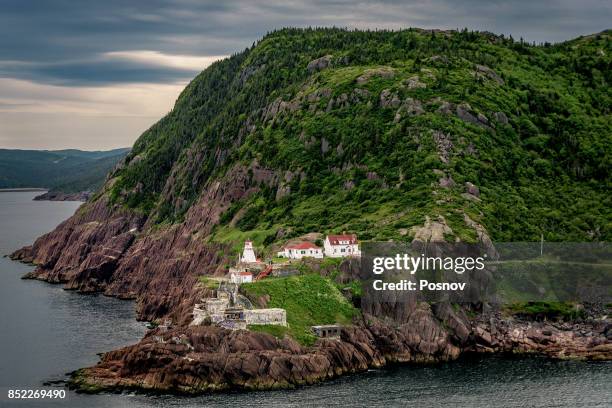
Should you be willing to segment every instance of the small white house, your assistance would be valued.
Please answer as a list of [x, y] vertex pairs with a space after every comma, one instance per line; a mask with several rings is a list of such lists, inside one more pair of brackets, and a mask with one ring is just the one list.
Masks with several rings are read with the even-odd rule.
[[230, 272], [230, 282], [236, 284], [249, 283], [253, 282], [253, 274], [249, 272], [243, 271], [232, 271], [234, 272]]
[[301, 259], [306, 257], [319, 258], [323, 258], [323, 249], [309, 242], [300, 242], [302, 243], [293, 244], [283, 247], [282, 251], [278, 251], [278, 256], [287, 258], [292, 259]]
[[324, 250], [325, 256], [332, 257], [344, 257], [355, 256], [359, 257], [361, 254], [358, 245], [357, 236], [354, 234], [343, 234], [341, 235], [328, 235], [324, 242]]
[[240, 262], [243, 263], [253, 263], [257, 262], [257, 260], [254, 251], [252, 241], [248, 240], [246, 242], [245, 240], [243, 252], [240, 258]]

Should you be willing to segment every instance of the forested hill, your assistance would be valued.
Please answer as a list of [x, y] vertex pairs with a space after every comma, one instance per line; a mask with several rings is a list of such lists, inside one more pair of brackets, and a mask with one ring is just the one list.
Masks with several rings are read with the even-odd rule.
[[84, 191], [96, 191], [103, 183], [107, 174], [127, 153], [129, 149], [123, 148], [106, 151], [84, 151], [73, 149], [51, 151], [41, 150], [20, 150], [0, 149], [0, 188], [48, 188], [55, 192], [72, 193]]
[[148, 226], [182, 223], [191, 207], [202, 199], [202, 193], [240, 167], [248, 169], [249, 193], [232, 198], [209, 237], [212, 241], [252, 237], [260, 245], [310, 232], [351, 231], [366, 239], [410, 239], [428, 219], [441, 222], [446, 240], [475, 240], [481, 225], [496, 240], [536, 240], [543, 234], [546, 240], [610, 240], [612, 221], [611, 183], [612, 153], [611, 81], [612, 42], [608, 31], [557, 44], [535, 45], [488, 33], [410, 29], [396, 32], [331, 29], [285, 29], [269, 34], [251, 48], [210, 66], [192, 81], [181, 94], [173, 110], [140, 137], [127, 157], [127, 165], [114, 173], [103, 195], [112, 202], [148, 216]]

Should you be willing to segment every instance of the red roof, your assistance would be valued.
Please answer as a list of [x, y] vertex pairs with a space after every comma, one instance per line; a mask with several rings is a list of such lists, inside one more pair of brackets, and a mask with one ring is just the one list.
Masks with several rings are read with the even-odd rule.
[[248, 272], [232, 272], [232, 275], [248, 276], [252, 276], [252, 273]]
[[341, 235], [328, 235], [327, 238], [329, 241], [331, 245], [341, 245], [340, 242], [348, 242], [348, 244], [357, 244], [357, 236], [354, 234], [345, 234]]
[[310, 242], [302, 242], [300, 243], [288, 245], [283, 248], [287, 249], [320, 249], [320, 248]]

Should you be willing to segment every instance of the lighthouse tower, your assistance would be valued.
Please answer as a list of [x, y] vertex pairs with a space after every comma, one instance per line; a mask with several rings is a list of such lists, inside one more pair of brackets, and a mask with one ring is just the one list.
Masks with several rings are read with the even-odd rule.
[[253, 263], [257, 262], [253, 248], [253, 246], [252, 241], [249, 240], [245, 241], [244, 246], [243, 253], [240, 259], [241, 264], [242, 263]]

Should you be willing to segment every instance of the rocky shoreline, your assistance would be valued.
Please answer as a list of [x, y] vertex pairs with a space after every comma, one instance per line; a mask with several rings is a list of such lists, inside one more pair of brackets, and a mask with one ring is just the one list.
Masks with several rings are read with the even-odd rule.
[[453, 360], [466, 353], [497, 353], [519, 355], [540, 355], [556, 359], [570, 359], [604, 361], [612, 359], [611, 324], [604, 320], [587, 324], [561, 326], [553, 323], [509, 321], [496, 316], [487, 323], [473, 321], [473, 327], [465, 327], [461, 320], [451, 320], [457, 330], [446, 330], [425, 306], [417, 312], [404, 325], [394, 326], [372, 316], [365, 316], [353, 326], [343, 328], [340, 340], [320, 339], [313, 347], [303, 347], [290, 338], [278, 339], [266, 334], [243, 330], [233, 331], [211, 326], [194, 326], [165, 329], [159, 328], [150, 331], [140, 343], [104, 354], [96, 366], [80, 370], [73, 375], [70, 386], [83, 392], [119, 391], [132, 389], [193, 394], [234, 389], [255, 390], [290, 388], [306, 384], [312, 384], [346, 374], [359, 372], [393, 363], [426, 364]]
[[[358, 372], [392, 363], [433, 363], [453, 360], [465, 353], [492, 353], [537, 354], [559, 359], [612, 360], [612, 342], [609, 319], [596, 309], [585, 321], [570, 323], [539, 322], [523, 320], [489, 309], [411, 302], [384, 305], [361, 302], [361, 316], [350, 325], [344, 326], [339, 340], [320, 339], [312, 346], [306, 347], [289, 338], [279, 339], [267, 334], [243, 330], [233, 331], [211, 326], [189, 326], [194, 305], [203, 297], [210, 297], [212, 290], [196, 284], [200, 275], [222, 276], [224, 272], [226, 246], [203, 241], [229, 202], [249, 194], [250, 188], [246, 180], [247, 169], [237, 168], [221, 183], [216, 183], [204, 191], [199, 202], [189, 209], [184, 223], [156, 229], [148, 228], [147, 219], [136, 213], [111, 204], [104, 198], [84, 204], [72, 217], [34, 243], [13, 253], [11, 259], [36, 264], [36, 270], [24, 277], [63, 284], [66, 289], [136, 300], [137, 319], [149, 321], [172, 320], [170, 328], [159, 327], [150, 331], [139, 343], [103, 354], [98, 365], [76, 371], [70, 385], [83, 392], [113, 391], [135, 389], [164, 392], [193, 393], [233, 389], [275, 389], [314, 383], [345, 374]], [[355, 277], [356, 271], [349, 265], [342, 264], [340, 279]], [[255, 170], [253, 178], [268, 179], [274, 175]]]
[[85, 202], [92, 196], [92, 192], [88, 191], [84, 191], [72, 193], [67, 193], [59, 191], [49, 191], [33, 198], [33, 200], [38, 201], [80, 201]]

